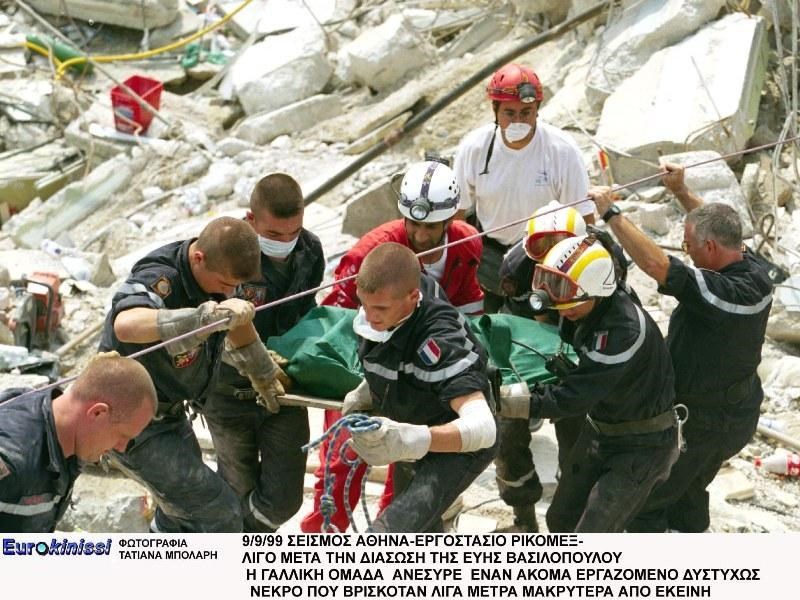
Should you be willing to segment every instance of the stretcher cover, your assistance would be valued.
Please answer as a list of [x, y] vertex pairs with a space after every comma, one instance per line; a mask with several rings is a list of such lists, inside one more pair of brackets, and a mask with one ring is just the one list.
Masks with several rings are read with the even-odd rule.
[[[340, 399], [360, 382], [362, 374], [357, 354], [358, 339], [351, 326], [356, 310], [322, 306], [314, 309], [285, 334], [269, 338], [267, 346], [291, 361], [285, 371], [298, 385], [297, 392], [332, 399]], [[502, 314], [493, 314], [467, 318], [474, 333], [489, 354], [491, 363], [499, 369], [504, 384], [516, 383], [523, 379], [529, 386], [556, 380], [545, 367], [545, 359], [558, 351], [560, 340], [556, 327], [525, 318]], [[571, 348], [564, 345], [573, 361], [575, 356]]]

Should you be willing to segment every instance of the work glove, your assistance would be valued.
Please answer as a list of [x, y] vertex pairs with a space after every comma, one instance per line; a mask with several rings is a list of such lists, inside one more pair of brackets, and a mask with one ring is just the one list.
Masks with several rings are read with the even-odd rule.
[[268, 350], [269, 356], [279, 368], [278, 375], [278, 379], [282, 385], [285, 391], [289, 391], [293, 384], [292, 379], [286, 374], [285, 369], [290, 363], [289, 359], [272, 350]]
[[189, 351], [203, 342], [214, 332], [233, 329], [253, 320], [255, 313], [253, 305], [247, 301], [235, 298], [231, 298], [219, 303], [212, 301], [208, 301], [195, 308], [167, 309], [159, 309], [157, 315], [157, 329], [160, 339], [168, 340], [203, 327], [211, 323], [226, 319], [226, 321], [210, 329], [166, 345], [167, 352], [173, 356]]
[[430, 448], [431, 440], [430, 429], [426, 426], [401, 423], [382, 417], [375, 417], [380, 423], [380, 428], [369, 431], [352, 431], [352, 447], [366, 463], [373, 466], [384, 465], [400, 461], [412, 461], [420, 459], [427, 454]]
[[238, 348], [233, 348], [227, 339], [226, 342], [223, 360], [237, 369], [241, 375], [248, 377], [254, 389], [258, 394], [257, 402], [263, 406], [271, 413], [277, 413], [280, 407], [277, 397], [285, 393], [284, 387], [281, 382], [281, 378], [289, 379], [275, 362], [259, 338], [251, 343]]
[[342, 414], [347, 415], [359, 412], [369, 411], [372, 407], [372, 399], [370, 390], [366, 380], [362, 380], [358, 386], [346, 394], [343, 401]]
[[500, 392], [499, 405], [497, 414], [502, 417], [508, 418], [529, 419], [530, 413], [530, 390], [525, 382], [500, 386]]
[[99, 352], [90, 359], [87, 366], [95, 362], [96, 360], [108, 358], [116, 358], [120, 357], [119, 352], [111, 350], [113, 351]]

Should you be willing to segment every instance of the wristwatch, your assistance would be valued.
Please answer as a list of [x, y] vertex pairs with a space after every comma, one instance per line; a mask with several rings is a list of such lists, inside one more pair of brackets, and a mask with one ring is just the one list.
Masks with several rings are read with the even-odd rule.
[[620, 208], [616, 204], [612, 204], [609, 208], [601, 217], [604, 222], [608, 223], [612, 217], [622, 214]]

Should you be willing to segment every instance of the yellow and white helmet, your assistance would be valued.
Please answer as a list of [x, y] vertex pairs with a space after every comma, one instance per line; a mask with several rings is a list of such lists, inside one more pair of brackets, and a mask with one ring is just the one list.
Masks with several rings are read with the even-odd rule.
[[540, 261], [555, 244], [565, 239], [586, 234], [586, 226], [583, 218], [579, 212], [572, 207], [564, 206], [557, 201], [553, 200], [545, 206], [538, 209], [527, 223], [524, 241], [524, 248], [526, 253], [532, 260]]
[[546, 291], [555, 309], [566, 309], [593, 298], [610, 296], [616, 290], [617, 282], [613, 260], [607, 249], [592, 236], [576, 236], [557, 243], [534, 269], [532, 289]]

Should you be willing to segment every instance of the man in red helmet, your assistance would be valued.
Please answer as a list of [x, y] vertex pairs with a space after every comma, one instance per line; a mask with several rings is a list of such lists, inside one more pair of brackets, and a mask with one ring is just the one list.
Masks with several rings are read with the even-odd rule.
[[[461, 192], [460, 217], [474, 213], [479, 229], [486, 230], [531, 216], [535, 211], [553, 200], [566, 205], [587, 198], [588, 178], [582, 156], [575, 142], [567, 134], [551, 125], [537, 121], [538, 109], [543, 98], [542, 84], [532, 69], [518, 64], [508, 64], [494, 73], [487, 87], [487, 94], [492, 103], [495, 121], [470, 132], [460, 143], [455, 160], [454, 167]], [[484, 239], [484, 249], [478, 274], [480, 282], [487, 294], [485, 301], [485, 312], [495, 312], [502, 302], [499, 273], [502, 257], [509, 248], [524, 237], [525, 221], [487, 235]], [[594, 222], [592, 202], [588, 200], [575, 206], [588, 224]]]

